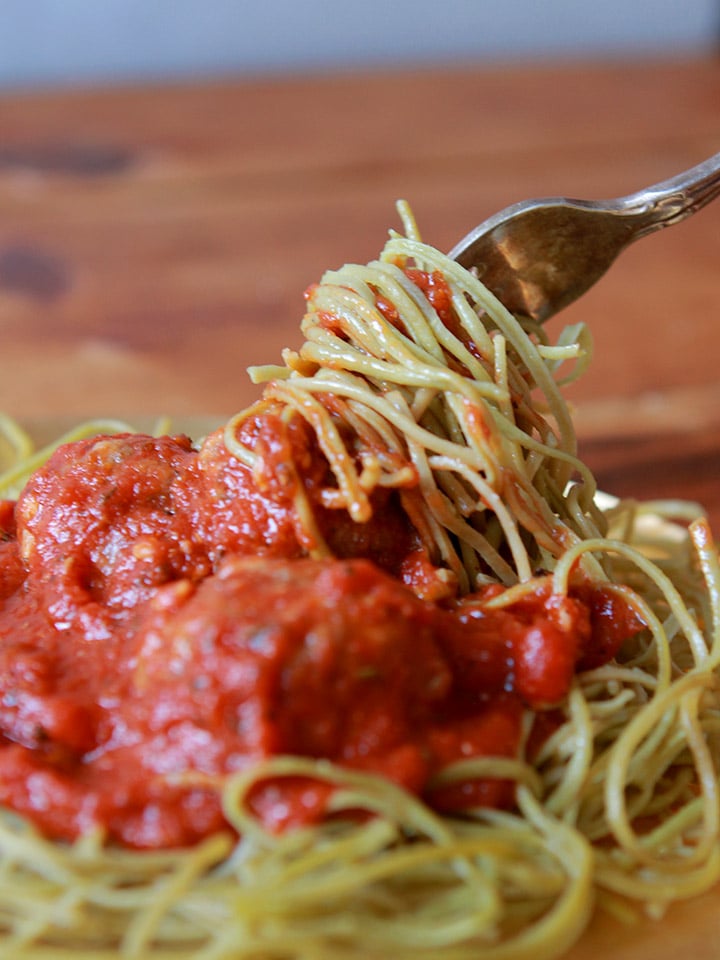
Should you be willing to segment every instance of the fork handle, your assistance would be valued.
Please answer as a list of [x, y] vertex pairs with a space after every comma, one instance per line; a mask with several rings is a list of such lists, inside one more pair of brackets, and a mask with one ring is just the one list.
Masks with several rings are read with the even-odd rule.
[[690, 216], [720, 195], [720, 152], [712, 157], [673, 177], [619, 199], [618, 204], [623, 212], [637, 218], [634, 239], [638, 239], [658, 229], [678, 223]]

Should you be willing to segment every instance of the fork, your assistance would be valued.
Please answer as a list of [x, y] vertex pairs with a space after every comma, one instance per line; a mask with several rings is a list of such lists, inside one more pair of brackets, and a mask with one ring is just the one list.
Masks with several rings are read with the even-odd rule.
[[474, 268], [482, 281], [512, 313], [544, 322], [585, 293], [607, 270], [622, 250], [636, 240], [662, 228], [681, 222], [720, 195], [720, 152], [705, 161], [674, 177], [621, 198], [593, 201], [557, 197], [524, 201], [510, 206], [480, 224], [453, 248], [449, 255], [467, 268]]

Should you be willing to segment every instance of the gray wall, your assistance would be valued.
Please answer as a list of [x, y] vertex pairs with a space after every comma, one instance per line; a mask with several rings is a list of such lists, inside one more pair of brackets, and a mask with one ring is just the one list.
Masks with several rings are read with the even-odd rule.
[[588, 56], [674, 54], [715, 49], [720, 33], [720, 0], [353, 0], [99, 0], [0, 0], [0, 85], [6, 87], [223, 74], [299, 70], [325, 70], [345, 67], [501, 59]]

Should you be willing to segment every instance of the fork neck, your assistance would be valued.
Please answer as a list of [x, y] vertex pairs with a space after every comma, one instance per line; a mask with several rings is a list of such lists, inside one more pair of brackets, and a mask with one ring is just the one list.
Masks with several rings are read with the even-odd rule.
[[657, 229], [680, 222], [720, 196], [720, 152], [715, 155], [695, 166], [671, 178], [619, 199], [618, 203], [623, 212], [637, 217], [644, 225], [638, 227], [637, 238]]

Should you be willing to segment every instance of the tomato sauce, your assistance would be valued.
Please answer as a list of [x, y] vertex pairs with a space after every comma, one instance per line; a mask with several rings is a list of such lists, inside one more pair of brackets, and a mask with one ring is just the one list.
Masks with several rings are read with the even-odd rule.
[[[219, 798], [224, 777], [280, 753], [328, 759], [348, 768], [382, 774], [444, 811], [513, 804], [511, 785], [494, 779], [438, 787], [434, 778], [453, 761], [480, 755], [515, 757], [524, 752], [522, 714], [551, 707], [565, 697], [578, 665], [594, 666], [612, 657], [626, 637], [641, 627], [615, 596], [581, 585], [568, 597], [553, 597], [546, 577], [524, 600], [497, 610], [489, 602], [500, 588], [462, 599], [425, 597], [432, 566], [393, 494], [383, 491], [373, 500], [373, 518], [356, 525], [341, 511], [323, 509], [318, 493], [329, 472], [301, 418], [286, 424], [269, 412], [248, 421], [243, 435], [258, 457], [252, 469], [227, 452], [221, 433], [211, 435], [197, 451], [184, 437], [123, 436], [94, 438], [61, 447], [31, 479], [17, 504], [0, 502], [0, 803], [32, 819], [49, 837], [71, 839], [100, 826], [110, 840], [134, 848], [182, 847], [226, 826]], [[296, 778], [258, 784], [250, 798], [255, 811], [274, 829], [321, 820], [332, 785]], [[310, 559], [308, 537], [293, 507], [300, 484], [336, 559]]]

